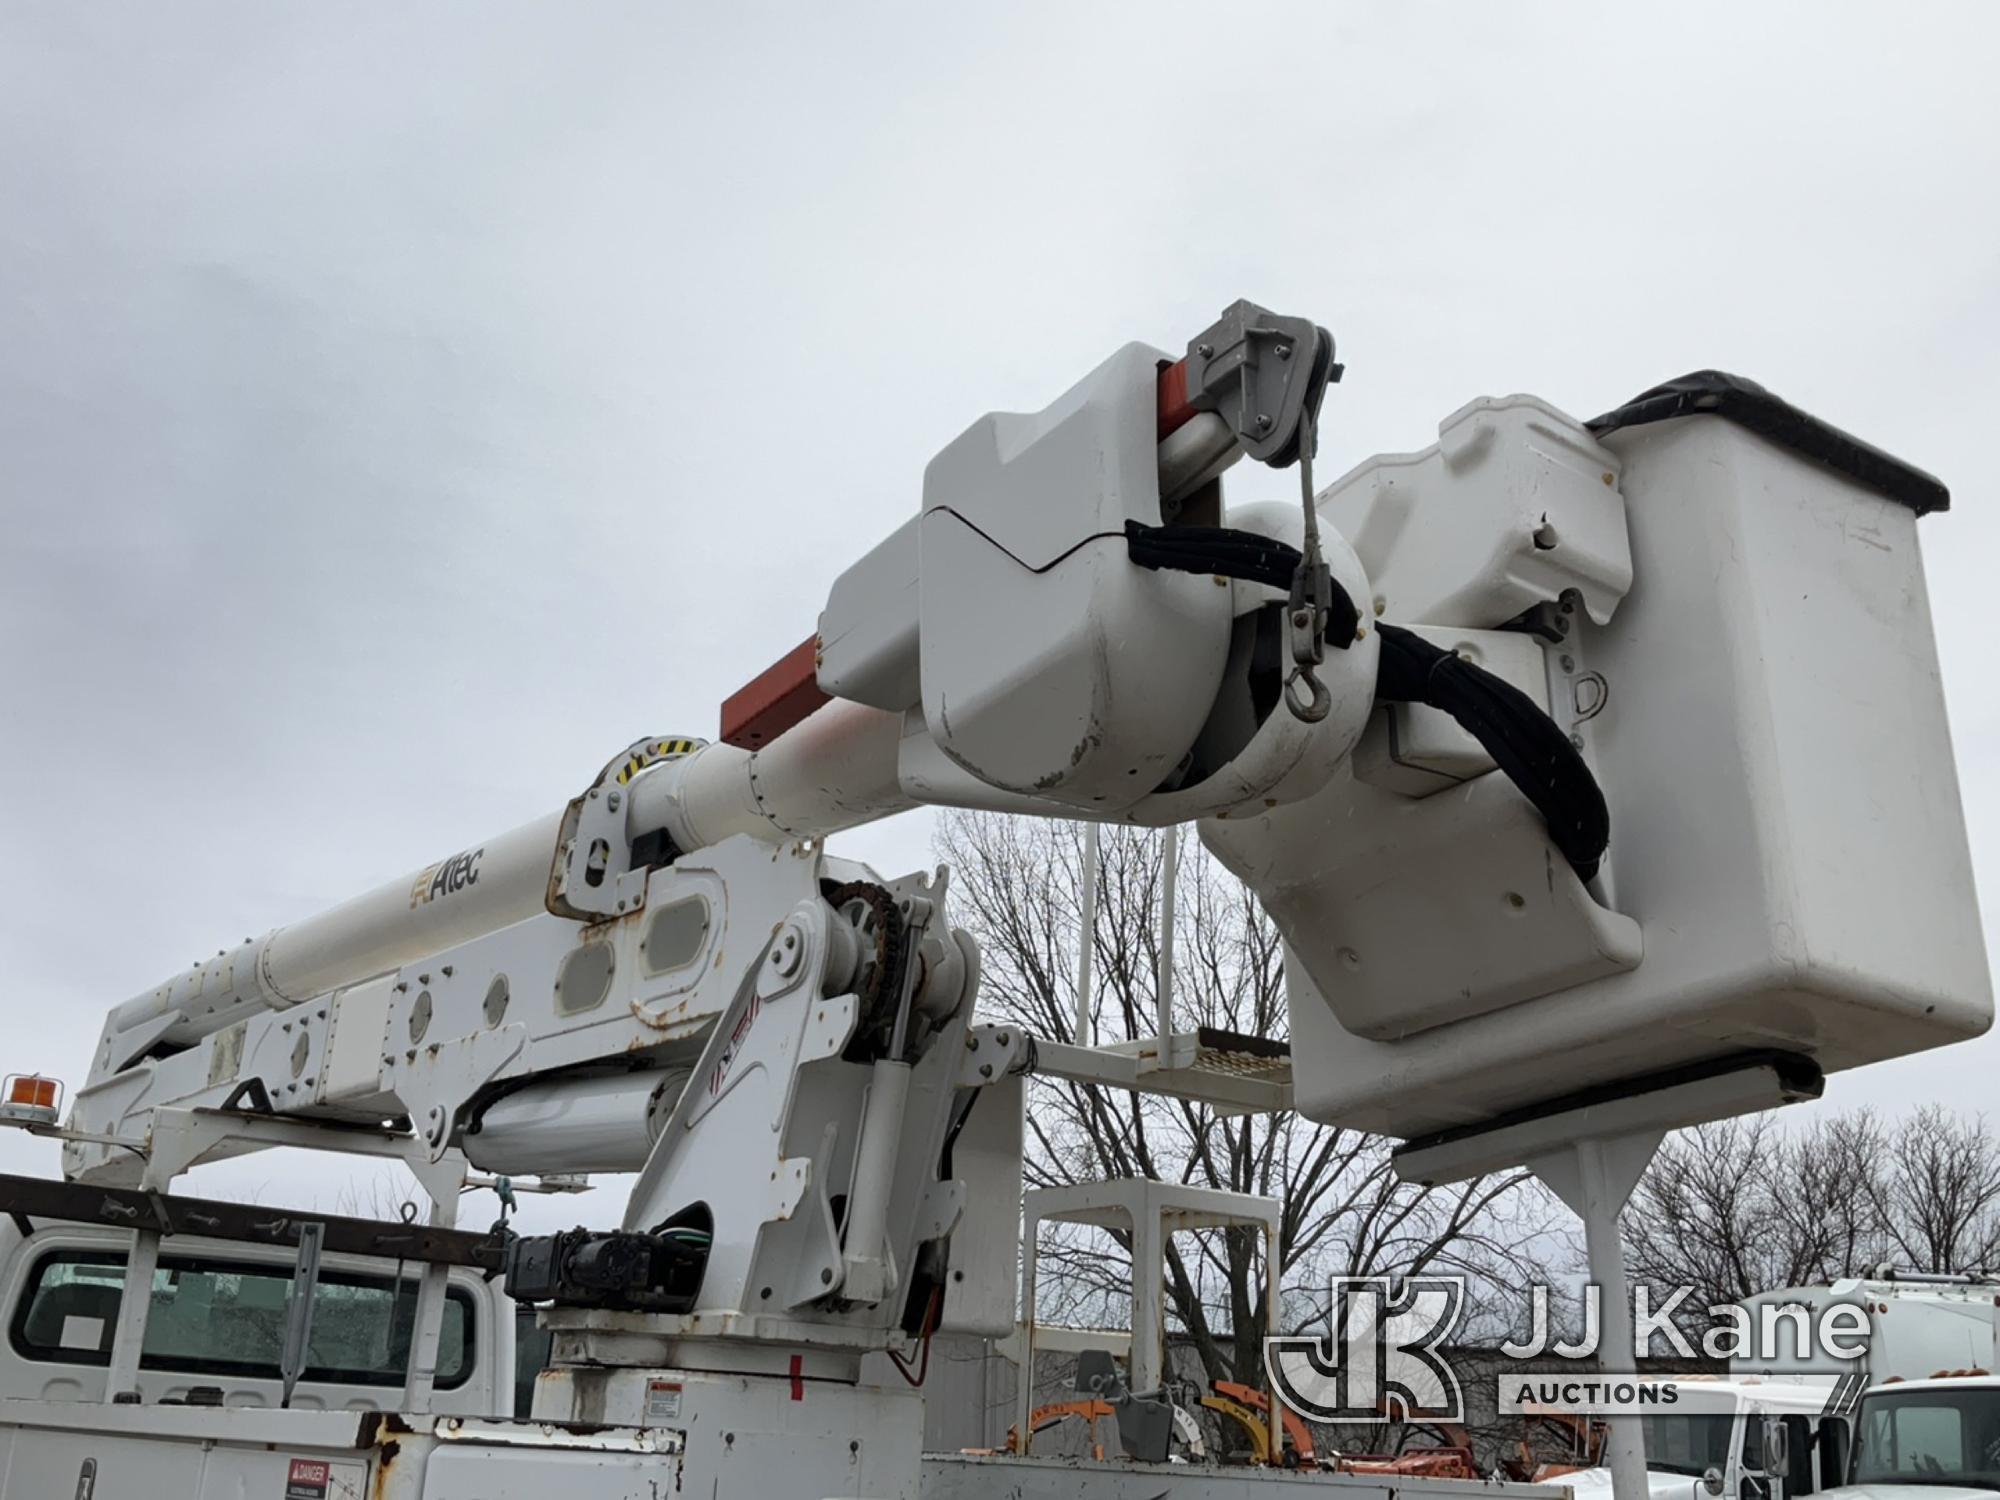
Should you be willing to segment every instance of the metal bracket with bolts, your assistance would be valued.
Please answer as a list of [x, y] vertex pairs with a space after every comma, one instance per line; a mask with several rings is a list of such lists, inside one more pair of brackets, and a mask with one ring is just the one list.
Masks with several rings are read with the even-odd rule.
[[635, 863], [627, 833], [626, 787], [635, 777], [658, 764], [690, 754], [707, 743], [694, 738], [647, 738], [636, 742], [606, 764], [588, 788], [568, 804], [561, 823], [545, 904], [553, 915], [586, 922], [599, 921], [643, 908], [648, 867]]

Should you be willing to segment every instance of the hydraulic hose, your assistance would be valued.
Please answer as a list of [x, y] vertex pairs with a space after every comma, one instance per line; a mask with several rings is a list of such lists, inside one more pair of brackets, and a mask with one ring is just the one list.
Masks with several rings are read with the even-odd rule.
[[1377, 622], [1381, 646], [1376, 701], [1419, 703], [1445, 712], [1479, 741], [1499, 768], [1543, 815], [1552, 841], [1584, 882], [1594, 877], [1609, 840], [1609, 814], [1603, 794], [1590, 769], [1562, 729], [1523, 692], [1478, 665], [1433, 644], [1408, 629]]

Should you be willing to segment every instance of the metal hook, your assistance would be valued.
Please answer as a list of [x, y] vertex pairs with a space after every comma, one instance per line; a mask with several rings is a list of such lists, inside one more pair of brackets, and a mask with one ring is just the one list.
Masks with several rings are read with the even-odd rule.
[[1288, 709], [1299, 720], [1310, 725], [1323, 721], [1331, 711], [1332, 695], [1313, 670], [1324, 658], [1324, 635], [1330, 607], [1331, 574], [1322, 554], [1312, 475], [1312, 460], [1316, 443], [1315, 415], [1309, 403], [1301, 412], [1298, 456], [1303, 510], [1303, 547], [1288, 606], [1288, 631], [1294, 670], [1286, 680], [1284, 694]]
[[[1308, 666], [1299, 666], [1287, 680], [1284, 688], [1287, 706], [1295, 717], [1305, 723], [1318, 723], [1326, 718], [1332, 706], [1331, 693]], [[1302, 681], [1310, 690], [1310, 700], [1302, 703], [1295, 690]]]

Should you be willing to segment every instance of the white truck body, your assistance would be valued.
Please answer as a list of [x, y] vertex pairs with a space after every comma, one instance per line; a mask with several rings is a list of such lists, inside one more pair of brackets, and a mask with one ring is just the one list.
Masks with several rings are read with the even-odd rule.
[[2000, 1379], [1984, 1375], [1892, 1382], [1873, 1387], [1862, 1396], [1855, 1418], [1855, 1443], [1848, 1484], [1829, 1493], [1828, 1500], [1985, 1500], [2000, 1488]]
[[[1742, 1302], [1755, 1327], [1775, 1329], [1777, 1359], [1733, 1359], [1729, 1379], [1700, 1384], [1731, 1409], [1727, 1415], [1696, 1414], [1645, 1419], [1649, 1485], [1655, 1499], [1690, 1500], [1689, 1480], [1698, 1500], [1702, 1475], [1711, 1467], [1721, 1472], [1724, 1494], [1752, 1500], [1811, 1494], [1843, 1482], [1853, 1425], [1846, 1414], [1821, 1415], [1827, 1393], [1824, 1385], [1799, 1385], [1800, 1376], [1859, 1376], [1871, 1382], [1908, 1382], [1955, 1371], [1992, 1371], [2000, 1328], [2000, 1284], [1983, 1279], [1882, 1276], [1773, 1290]], [[1816, 1327], [1818, 1314], [1836, 1304], [1860, 1308], [1866, 1323], [1865, 1352], [1858, 1362], [1837, 1362], [1801, 1344], [1794, 1309], [1803, 1309]], [[1761, 1426], [1767, 1416], [1783, 1421], [1790, 1454], [1789, 1474], [1781, 1478], [1763, 1471]], [[1578, 1491], [1610, 1489], [1606, 1472], [1598, 1468], [1575, 1477]]]
[[[1167, 1480], [1148, 1466], [1065, 1459], [938, 1455], [923, 1460], [920, 1490], [880, 1488], [861, 1451], [836, 1470], [809, 1467], [806, 1429], [761, 1423], [778, 1418], [740, 1405], [743, 1382], [730, 1381], [731, 1420], [744, 1422], [733, 1445], [717, 1440], [707, 1454], [678, 1431], [607, 1426], [585, 1431], [548, 1424], [443, 1418], [410, 1422], [382, 1414], [335, 1411], [223, 1411], [195, 1408], [111, 1407], [0, 1399], [0, 1467], [7, 1496], [91, 1500], [260, 1500], [544, 1500], [657, 1500], [680, 1495], [759, 1497], [780, 1494], [850, 1497], [921, 1494], [927, 1500], [1154, 1500]], [[1350, 1475], [1175, 1467], [1169, 1492], [1180, 1500], [1275, 1500], [1297, 1492], [1341, 1500], [1563, 1500], [1560, 1487], [1398, 1477], [1392, 1482]]]
[[[791, 1385], [719, 1373], [654, 1379], [642, 1371], [553, 1369], [545, 1399], [597, 1416], [590, 1423], [532, 1421], [517, 1364], [523, 1349], [538, 1370], [548, 1346], [495, 1281], [462, 1266], [446, 1271], [446, 1308], [429, 1414], [399, 1414], [418, 1270], [380, 1257], [327, 1253], [320, 1263], [308, 1360], [286, 1408], [277, 1366], [295, 1257], [279, 1247], [181, 1235], [162, 1239], [134, 1402], [107, 1399], [107, 1370], [132, 1234], [124, 1229], [0, 1216], [0, 1498], [199, 1500], [525, 1500], [559, 1490], [570, 1500], [625, 1500], [683, 1494], [972, 1497], [998, 1494], [1112, 1500], [1156, 1491], [1160, 1474], [1149, 1466], [993, 1455], [924, 1455], [918, 1489], [908, 1487], [923, 1429], [921, 1396], [810, 1378]], [[1296, 1474], [1175, 1467], [1176, 1492], [1205, 1500], [1258, 1500], [1283, 1484], [1336, 1484], [1345, 1500], [1462, 1496], [1464, 1482]], [[1483, 1500], [1558, 1500], [1550, 1486], [1481, 1486]], [[845, 1457], [835, 1474], [815, 1457], [831, 1450]]]
[[508, 1500], [560, 1491], [575, 1500], [669, 1494], [659, 1458], [674, 1441], [668, 1433], [608, 1429], [585, 1435], [522, 1424], [439, 1417], [410, 1423], [377, 1412], [182, 1408], [0, 1399], [0, 1463], [7, 1496], [108, 1500], [129, 1495], [178, 1500], [236, 1500], [243, 1497], [295, 1500]]
[[1853, 1365], [1836, 1365], [1797, 1342], [1797, 1322], [1780, 1315], [1783, 1309], [1802, 1307], [1815, 1317], [1826, 1308], [1843, 1304], [1859, 1308], [1867, 1323], [1866, 1352], [1859, 1370], [1871, 1383], [1924, 1378], [1952, 1371], [1994, 1371], [2000, 1347], [2000, 1282], [1976, 1278], [1875, 1277], [1847, 1278], [1828, 1284], [1779, 1289], [1746, 1300], [1742, 1306], [1761, 1323], [1768, 1318], [1776, 1334], [1776, 1360], [1732, 1360], [1732, 1374], [1757, 1373], [1780, 1376], [1811, 1371], [1853, 1371]]
[[[989, 413], [931, 461], [916, 514], [841, 576], [811, 635], [723, 704], [723, 743], [650, 736], [619, 751], [561, 811], [195, 965], [115, 1005], [65, 1122], [52, 1078], [13, 1078], [0, 1117], [62, 1140], [69, 1200], [39, 1214], [107, 1229], [10, 1255], [20, 1315], [0, 1496], [402, 1497], [597, 1496], [1235, 1495], [1294, 1480], [1165, 1465], [1168, 1400], [1105, 1368], [1087, 1375], [1141, 1466], [922, 1459], [920, 1396], [862, 1380], [868, 1354], [926, 1355], [935, 1331], [1008, 1332], [1021, 1190], [1022, 1076], [1046, 1076], [1401, 1135], [1397, 1175], [1435, 1185], [1523, 1163], [1581, 1216], [1592, 1279], [1608, 1289], [1600, 1353], [1611, 1369], [1634, 1357], [1616, 1216], [1665, 1129], [1818, 1096], [1827, 1073], [1983, 1034], [1994, 1012], [1917, 545], [1917, 518], [1949, 504], [1941, 483], [1731, 375], [1698, 371], [1585, 424], [1526, 396], [1471, 403], [1422, 455], [1379, 457], [1322, 494], [1311, 477], [1320, 397], [1340, 371], [1324, 328], [1239, 301], [1174, 356], [1128, 344], [1039, 414]], [[825, 850], [824, 837], [924, 804], [1161, 827], [1194, 821], [1287, 939], [1287, 1069], [1267, 1078], [1266, 1038], [1175, 1030], [1172, 873], [1162, 879], [1157, 1035], [1132, 1047], [1069, 1045], [977, 1020], [978, 946], [951, 922], [948, 871], [889, 880]], [[291, 1221], [292, 1268], [187, 1253], [239, 1206], [176, 1219], [161, 1201], [184, 1171], [244, 1151], [293, 1146], [398, 1159], [432, 1200], [425, 1226]], [[426, 1251], [404, 1335], [400, 1285], [371, 1289], [370, 1251], [452, 1233], [472, 1169], [496, 1176], [638, 1171], [620, 1225]], [[507, 1321], [475, 1265], [547, 1311], [554, 1349], [526, 1421], [513, 1420]], [[1299, 472], [1300, 505], [1225, 506], [1219, 476], [1242, 456]], [[1332, 1422], [1312, 1349], [1266, 1368], [1272, 1395]], [[1623, 1500], [1640, 1500], [1645, 1468], [1629, 1423], [1604, 1445]], [[1464, 1492], [1399, 1476], [1345, 1480], [1354, 1494]]]
[[[1698, 1400], [1678, 1412], [1642, 1417], [1650, 1500], [1714, 1500], [1715, 1495], [1743, 1500], [1800, 1500], [1838, 1484], [1845, 1473], [1850, 1436], [1848, 1417], [1826, 1412], [1827, 1388], [1753, 1376], [1738, 1379], [1668, 1376], [1684, 1393], [1693, 1392]], [[1562, 1477], [1577, 1500], [1612, 1500], [1611, 1474], [1600, 1466]], [[1780, 1423], [1789, 1457], [1788, 1472], [1782, 1477], [1767, 1470], [1765, 1423]], [[1713, 1472], [1721, 1487], [1711, 1490], [1704, 1481]]]

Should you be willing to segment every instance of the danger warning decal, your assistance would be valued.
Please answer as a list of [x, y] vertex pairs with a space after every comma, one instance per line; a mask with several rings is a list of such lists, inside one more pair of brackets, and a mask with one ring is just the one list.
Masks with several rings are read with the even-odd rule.
[[283, 1500], [362, 1500], [367, 1469], [362, 1465], [304, 1458], [292, 1458], [289, 1464]]
[[681, 1383], [655, 1379], [648, 1382], [644, 1408], [644, 1426], [651, 1427], [678, 1420], [681, 1416], [683, 1388]]

